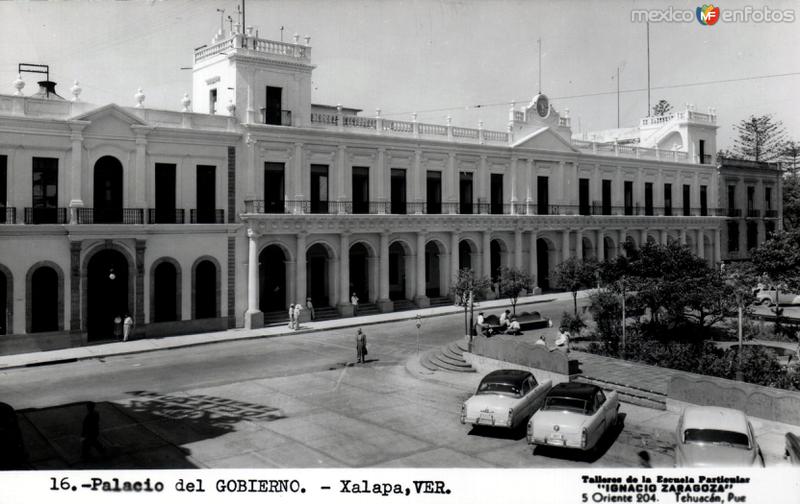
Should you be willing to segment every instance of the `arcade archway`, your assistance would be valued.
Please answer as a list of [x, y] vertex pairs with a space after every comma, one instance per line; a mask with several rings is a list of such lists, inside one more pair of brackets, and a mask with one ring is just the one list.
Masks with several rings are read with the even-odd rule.
[[88, 340], [93, 341], [109, 339], [114, 336], [114, 320], [116, 316], [122, 319], [129, 314], [133, 317], [132, 311], [129, 302], [129, 265], [125, 256], [119, 251], [112, 249], [104, 249], [94, 254], [89, 261], [87, 267], [87, 286], [86, 327]]

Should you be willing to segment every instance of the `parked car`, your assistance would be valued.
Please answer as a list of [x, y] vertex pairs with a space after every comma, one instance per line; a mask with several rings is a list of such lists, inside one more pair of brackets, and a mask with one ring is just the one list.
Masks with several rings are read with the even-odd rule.
[[795, 293], [775, 289], [773, 286], [763, 288], [759, 288], [755, 293], [756, 301], [758, 303], [772, 306], [776, 305], [800, 305], [800, 295]]
[[527, 430], [527, 439], [529, 444], [554, 446], [578, 449], [588, 451], [595, 447], [604, 434], [619, 423], [619, 400], [616, 390], [606, 394], [599, 386], [575, 382], [558, 384], [550, 389], [540, 410], [535, 413], [528, 423]]
[[675, 458], [676, 467], [743, 466], [764, 466], [763, 458], [759, 447], [755, 439], [753, 428], [745, 414], [738, 410], [727, 408], [703, 406], [691, 406], [684, 410], [677, 424]]
[[18, 470], [28, 468], [27, 463], [27, 456], [23, 439], [23, 436], [18, 423], [17, 415], [13, 407], [5, 403], [0, 402], [0, 470]]
[[505, 369], [491, 372], [482, 379], [475, 394], [462, 404], [460, 420], [462, 424], [479, 425], [508, 428], [512, 429], [522, 424], [541, 406], [546, 394], [553, 387], [550, 379], [538, 384], [534, 376], [528, 371]]

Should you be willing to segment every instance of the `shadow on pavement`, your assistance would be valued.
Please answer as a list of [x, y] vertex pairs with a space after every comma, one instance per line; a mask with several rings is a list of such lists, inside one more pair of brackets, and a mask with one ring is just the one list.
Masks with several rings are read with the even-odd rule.
[[500, 428], [480, 425], [471, 427], [473, 428], [468, 433], [469, 436], [478, 436], [496, 439], [520, 440], [526, 438], [527, 421], [517, 426], [513, 429]]
[[85, 402], [70, 403], [51, 407], [17, 411], [19, 425], [27, 452], [27, 465], [32, 469], [177, 469], [198, 467], [191, 457], [191, 451], [182, 445], [222, 436], [235, 430], [235, 424], [244, 421], [271, 421], [286, 417], [281, 410], [258, 404], [205, 395], [167, 395], [144, 391], [128, 392], [133, 397], [116, 402], [98, 402], [95, 407], [100, 417], [100, 431], [99, 440], [104, 449], [104, 453], [93, 449], [87, 458], [82, 457], [82, 424], [86, 411]]

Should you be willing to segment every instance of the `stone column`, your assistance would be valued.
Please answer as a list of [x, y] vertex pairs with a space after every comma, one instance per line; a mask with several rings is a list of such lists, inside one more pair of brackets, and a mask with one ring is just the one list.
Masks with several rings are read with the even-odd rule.
[[[303, 152], [303, 144], [299, 142], [294, 144], [293, 168], [294, 172], [294, 189], [295, 191], [294, 198], [296, 202], [295, 205], [294, 213], [303, 213], [303, 207], [301, 202], [304, 200], [304, 190], [303, 177], [304, 173]], [[305, 298], [302, 299], [303, 307], [305, 304]], [[298, 269], [299, 267], [299, 255], [298, 257]], [[305, 314], [305, 311], [300, 312]]]
[[[348, 181], [346, 177], [346, 147], [339, 144], [336, 157], [337, 169], [337, 199], [339, 203], [338, 213], [341, 214], [346, 213], [345, 202], [347, 199], [347, 185]], [[348, 302], [343, 304], [349, 304], [349, 292], [346, 298]], [[349, 281], [345, 281], [345, 283], [349, 286]]]
[[349, 299], [351, 295], [349, 277], [350, 279], [349, 264], [350, 237], [348, 232], [342, 232], [340, 239], [339, 255], [340, 259], [339, 264], [340, 269], [339, 276], [340, 287], [339, 302], [337, 308], [340, 314], [345, 317], [353, 316], [353, 309]]
[[516, 228], [514, 238], [514, 267], [518, 270], [522, 270], [523, 265], [523, 261], [522, 230]]
[[481, 276], [485, 276], [490, 278], [493, 276], [493, 272], [491, 272], [491, 236], [489, 231], [483, 231], [482, 236], [482, 244], [481, 248], [482, 260], [482, 270], [480, 273]]
[[605, 259], [604, 234], [604, 230], [601, 228], [596, 231], [596, 256], [598, 261], [604, 261]]
[[680, 231], [680, 243], [681, 245], [685, 245], [687, 244], [686, 237], [686, 232], [685, 228], [681, 228]]
[[289, 300], [288, 303], [298, 302], [296, 279], [297, 277], [297, 261], [285, 261], [285, 277], [287, 288], [287, 296]]
[[[480, 163], [479, 170], [477, 174], [477, 198], [478, 202], [488, 205], [490, 201], [490, 175], [487, 162], [487, 155], [480, 155]], [[488, 213], [487, 209], [486, 213]]]
[[[374, 200], [379, 203], [384, 203], [388, 201], [388, 196], [386, 193], [386, 179], [391, 177], [387, 172], [386, 159], [386, 149], [383, 147], [379, 147], [377, 153], [377, 161], [375, 181], [374, 185], [375, 189]], [[378, 212], [376, 213], [383, 214], [388, 213], [385, 203], [378, 206]]]
[[705, 249], [704, 240], [704, 230], [701, 228], [697, 230], [697, 254], [699, 258], [704, 258], [704, 247]]
[[413, 201], [417, 203], [415, 213], [423, 213], [421, 203], [426, 201], [425, 192], [426, 173], [423, 172], [422, 163], [422, 151], [418, 149], [414, 151], [414, 161], [412, 173]]
[[146, 240], [135, 239], [135, 246], [136, 275], [135, 284], [135, 314], [134, 319], [137, 327], [136, 334], [143, 334], [145, 326], [144, 305], [145, 307], [144, 292], [144, 280], [145, 270], [144, 259], [146, 248]]
[[147, 208], [145, 183], [146, 179], [146, 152], [147, 142], [146, 135], [150, 130], [135, 129], [136, 137], [135, 143], [136, 147], [134, 181], [134, 199], [129, 204], [131, 208]]
[[296, 239], [296, 264], [295, 281], [296, 285], [294, 302], [299, 302], [304, 309], [301, 312], [301, 321], [305, 321], [310, 320], [310, 314], [305, 308], [307, 293], [307, 272], [306, 249], [307, 236], [305, 232], [298, 232]]
[[379, 267], [380, 272], [379, 287], [379, 298], [377, 302], [378, 309], [383, 313], [393, 311], [393, 303], [389, 298], [390, 289], [389, 274], [389, 233], [385, 232], [380, 234]]
[[668, 234], [666, 229], [661, 229], [660, 234], [661, 244], [663, 245], [667, 245], [668, 241]]
[[416, 266], [415, 270], [416, 276], [416, 294], [414, 300], [418, 307], [426, 307], [430, 304], [429, 299], [426, 294], [426, 277], [425, 273], [426, 263], [426, 259], [425, 246], [426, 236], [424, 232], [418, 232], [416, 235]]
[[446, 205], [449, 207], [446, 213], [453, 214], [458, 214], [457, 204], [459, 197], [459, 175], [456, 169], [455, 156], [455, 152], [450, 152], [448, 155], [448, 161], [445, 175], [446, 197], [445, 201], [450, 204]]
[[714, 262], [717, 263], [721, 262], [721, 233], [719, 227], [714, 228]]
[[640, 247], [644, 247], [647, 244], [648, 240], [648, 230], [646, 229], [642, 229], [641, 232]]
[[536, 178], [534, 172], [534, 163], [532, 158], [527, 159], [526, 174], [526, 215], [535, 215], [533, 194], [535, 190]]
[[584, 258], [583, 241], [582, 242], [583, 236], [582, 229], [579, 228], [576, 232], [576, 257], [581, 260]]
[[83, 138], [81, 133], [85, 125], [70, 123], [71, 133], [70, 137], [71, 143], [71, 156], [70, 177], [71, 199], [69, 203], [70, 213], [70, 217], [69, 224], [78, 224], [77, 213], [77, 209], [85, 206], [82, 197], [81, 177], [82, 171], [82, 144]]
[[625, 249], [625, 245], [627, 236], [625, 228], [618, 230], [617, 251], [617, 255], [620, 256], [626, 255]]
[[244, 317], [245, 329], [254, 329], [263, 327], [263, 314], [259, 308], [259, 276], [258, 253], [258, 235], [252, 228], [247, 230], [248, 242], [248, 307]]
[[[744, 218], [738, 219], [739, 235], [739, 250], [742, 257], [749, 257], [747, 243], [747, 222]], [[745, 202], [744, 208], [742, 210], [743, 214], [745, 214], [747, 210]]]
[[529, 238], [529, 265], [528, 272], [533, 280], [533, 294], [537, 294], [541, 292], [538, 283], [538, 249], [537, 244], [538, 234], [536, 230], [531, 230]]
[[510, 191], [510, 196], [509, 200], [510, 204], [510, 214], [513, 215], [517, 213], [516, 208], [516, 203], [518, 202], [517, 193], [517, 183], [518, 179], [517, 174], [517, 169], [518, 159], [512, 156], [510, 164], [510, 185], [509, 183]]
[[248, 134], [246, 141], [246, 155], [245, 177], [247, 185], [245, 192], [245, 200], [255, 200], [260, 193], [262, 200], [265, 200], [266, 195], [262, 193], [263, 187], [257, 190], [256, 175], [257, 166], [256, 165], [256, 152], [255, 147], [257, 141]]
[[570, 256], [570, 230], [565, 228], [562, 232], [562, 253], [561, 262], [566, 261]]
[[81, 333], [80, 290], [81, 275], [80, 268], [80, 254], [83, 242], [79, 240], [70, 242], [70, 333]]
[[460, 267], [459, 262], [460, 258], [459, 249], [459, 233], [455, 231], [450, 234], [450, 286], [452, 287], [457, 281]]

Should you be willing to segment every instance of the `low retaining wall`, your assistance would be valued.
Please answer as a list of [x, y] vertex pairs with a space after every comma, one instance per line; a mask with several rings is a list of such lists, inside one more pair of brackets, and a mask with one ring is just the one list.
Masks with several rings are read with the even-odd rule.
[[740, 410], [753, 417], [796, 425], [800, 425], [800, 393], [701, 375], [686, 374], [675, 376], [669, 381], [667, 407], [672, 410], [681, 409], [681, 405], [674, 402], [677, 401], [699, 405], [726, 407]]
[[560, 351], [551, 351], [544, 346], [520, 340], [515, 336], [500, 335], [492, 337], [476, 336], [473, 340], [472, 352], [464, 352], [464, 359], [481, 372], [499, 369], [521, 369], [531, 371], [539, 382], [548, 379], [556, 383], [570, 381], [570, 376], [578, 373], [578, 365], [577, 361], [569, 359], [568, 355]]

